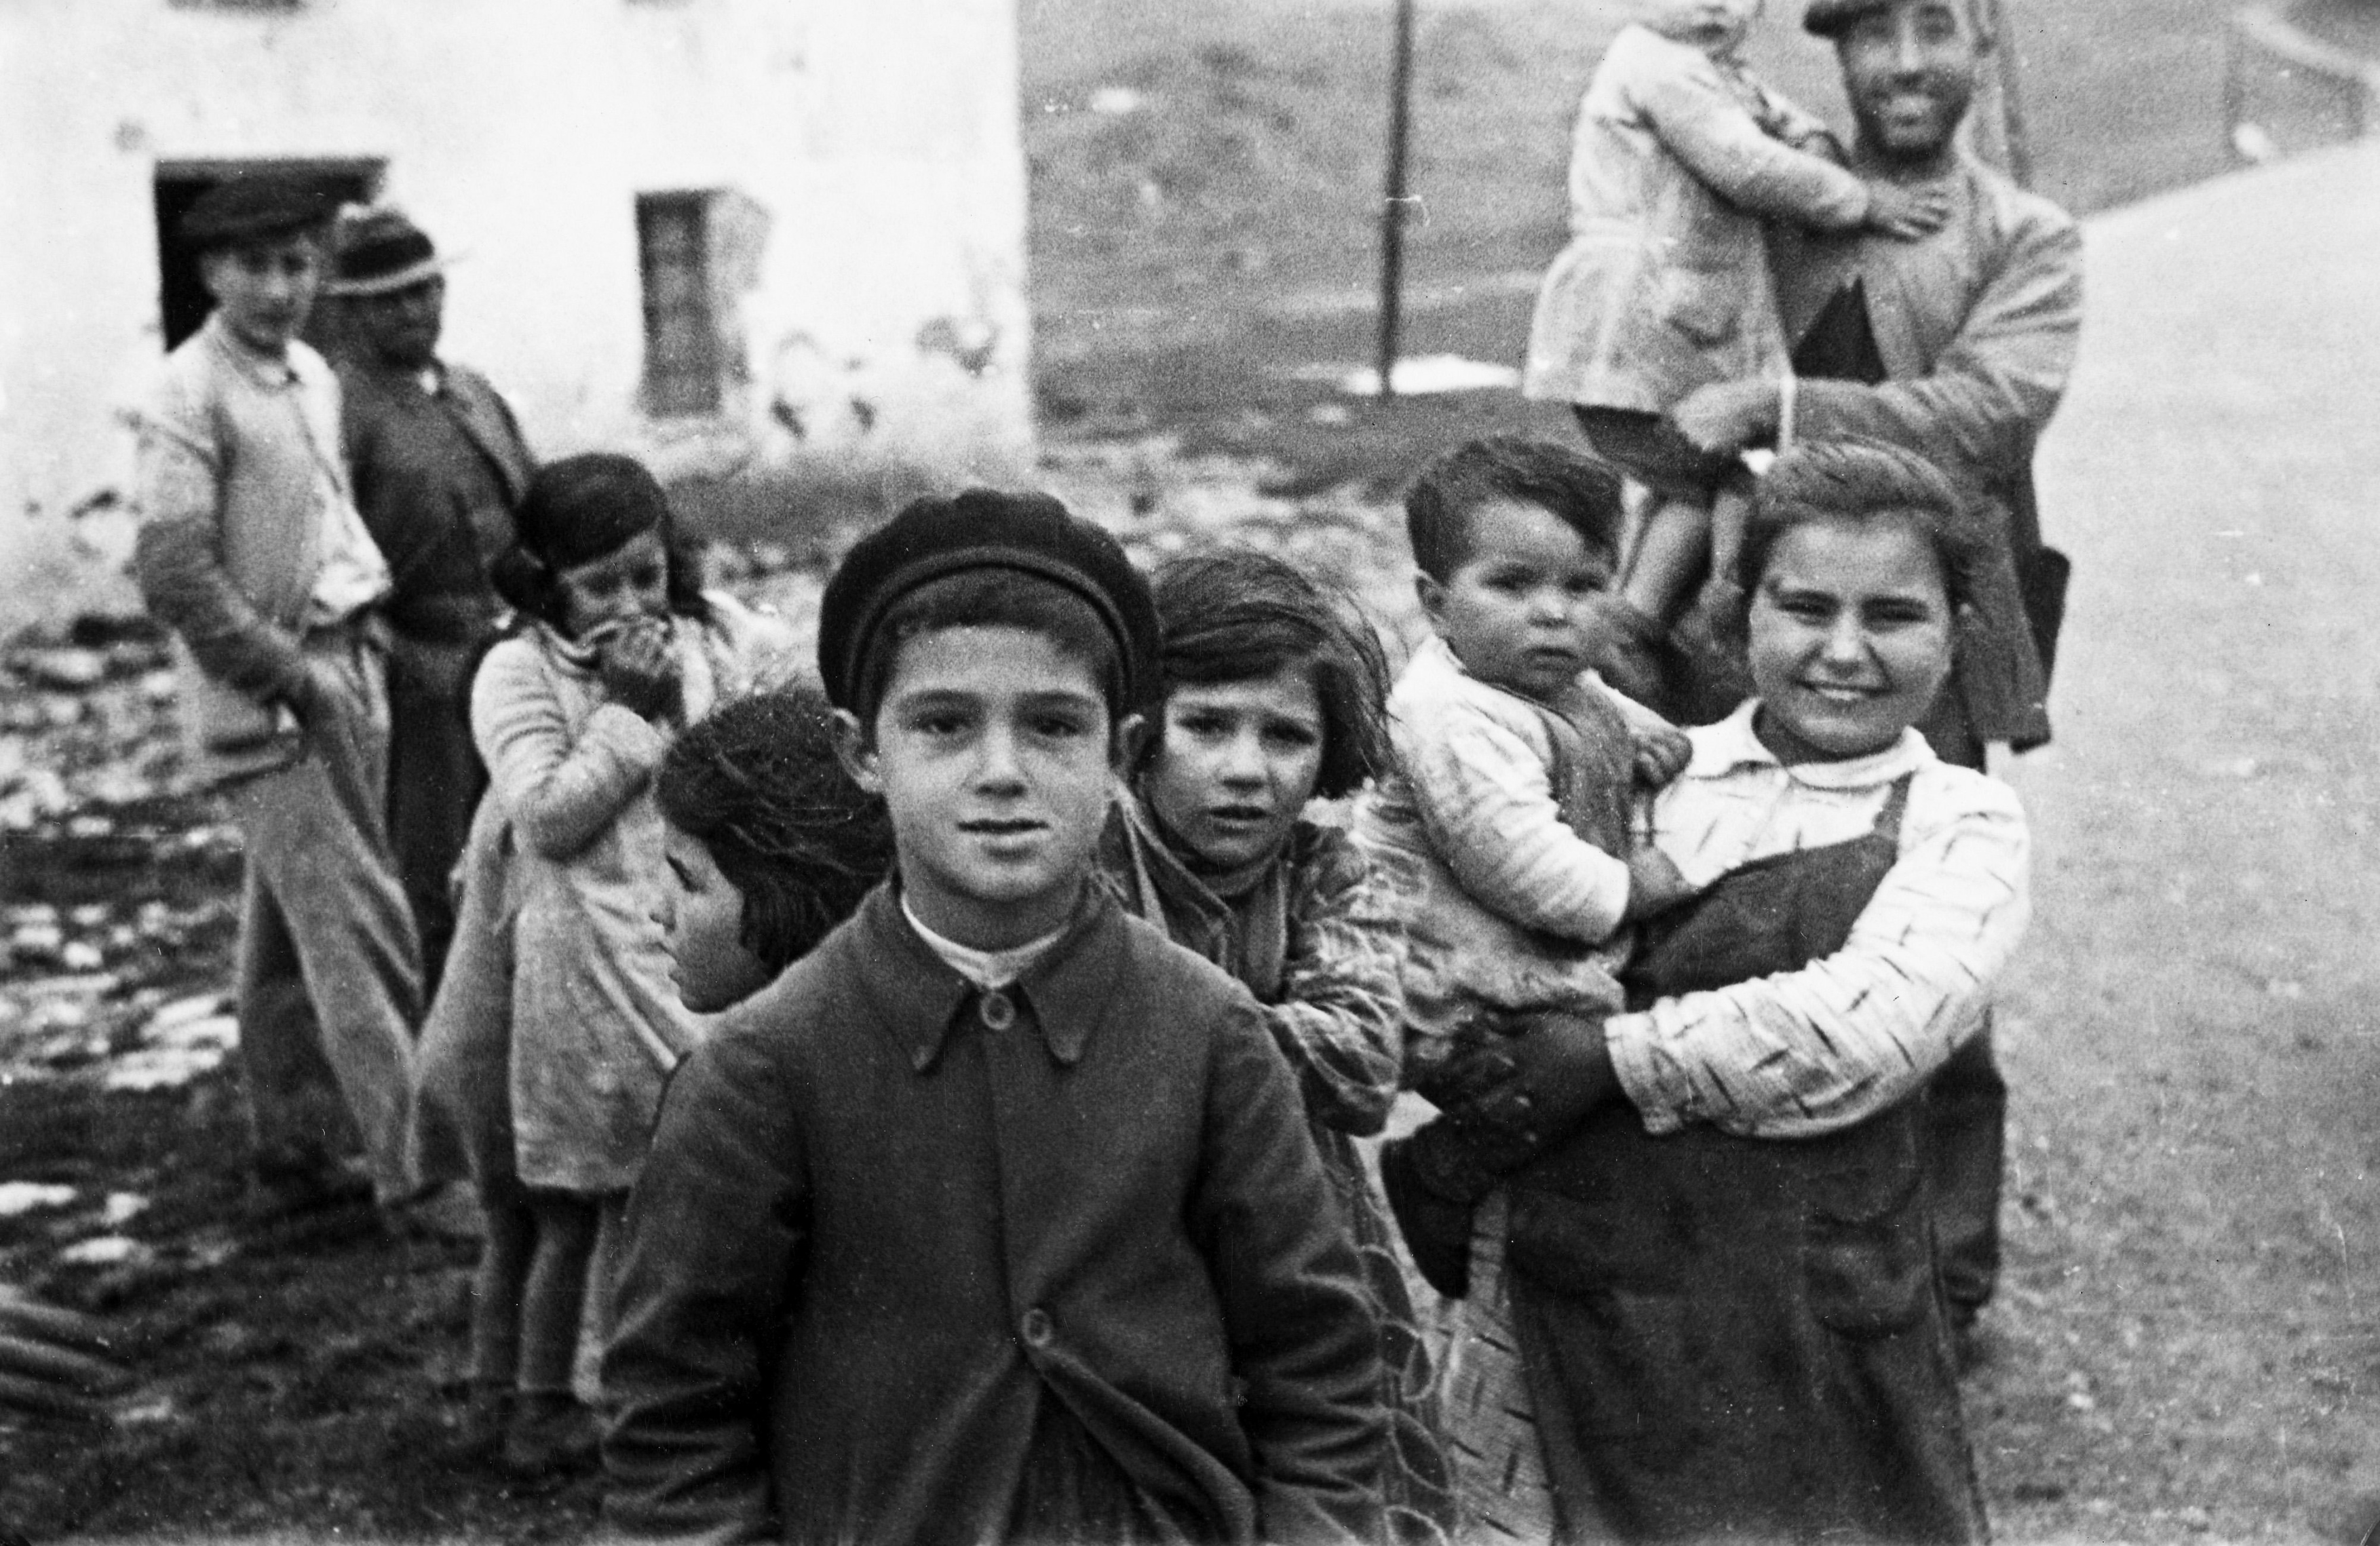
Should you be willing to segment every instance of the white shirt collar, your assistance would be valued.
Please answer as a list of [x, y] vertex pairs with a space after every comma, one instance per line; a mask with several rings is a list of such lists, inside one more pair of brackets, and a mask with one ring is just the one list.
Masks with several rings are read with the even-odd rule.
[[903, 913], [913, 929], [946, 964], [981, 990], [993, 991], [1010, 986], [1061, 938], [1064, 932], [1063, 926], [1034, 940], [1003, 950], [983, 951], [950, 939], [934, 931], [921, 920], [905, 895], [901, 901]]
[[1835, 761], [1802, 763], [1787, 767], [1759, 739], [1753, 726], [1760, 700], [1748, 700], [1724, 719], [1689, 731], [1694, 748], [1683, 778], [1718, 779], [1747, 766], [1779, 766], [1793, 780], [1815, 788], [1851, 790], [1866, 789], [1888, 783], [1939, 760], [1917, 730], [1907, 727], [1894, 744], [1864, 756]]

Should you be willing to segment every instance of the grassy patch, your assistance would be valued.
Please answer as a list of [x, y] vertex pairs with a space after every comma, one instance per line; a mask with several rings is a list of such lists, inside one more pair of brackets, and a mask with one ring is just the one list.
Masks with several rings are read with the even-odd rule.
[[[1153, 0], [1026, 0], [1024, 85], [1037, 327], [1037, 382], [1048, 429], [1062, 435], [1128, 433], [1157, 425], [1186, 435], [1191, 447], [1270, 454], [1319, 477], [1344, 466], [1392, 484], [1445, 440], [1423, 411], [1319, 423], [1309, 415], [1337, 393], [1293, 373], [1318, 364], [1359, 365], [1372, 358], [1390, 37], [1386, 6], [1219, 0], [1191, 7]], [[1570, 121], [1579, 94], [1622, 11], [1609, 1], [1478, 0], [1420, 6], [1412, 186], [1421, 214], [1408, 233], [1408, 356], [1444, 352], [1517, 364], [1536, 275], [1560, 246]], [[2040, 191], [2084, 213], [2227, 169], [2220, 98], [2228, 0], [2014, 0], [2010, 9]], [[1763, 24], [1755, 61], [1773, 84], [1842, 122], [1832, 54], [1797, 30], [1799, 6], [1779, 4]], [[1560, 428], [1500, 393], [1453, 410], [1450, 430], [1477, 422]]]

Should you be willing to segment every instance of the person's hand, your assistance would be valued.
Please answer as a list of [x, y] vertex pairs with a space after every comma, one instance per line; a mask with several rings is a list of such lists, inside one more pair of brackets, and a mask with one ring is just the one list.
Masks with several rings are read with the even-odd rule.
[[1813, 126], [1805, 130], [1783, 137], [1781, 141], [1805, 153], [1820, 157], [1838, 166], [1848, 166], [1849, 161], [1847, 151], [1838, 137], [1823, 126]]
[[13, 1288], [0, 1285], [0, 1412], [86, 1422], [107, 1421], [103, 1397], [119, 1393], [130, 1383], [129, 1373], [112, 1359], [113, 1343], [106, 1324], [91, 1317], [42, 1303]]
[[1910, 189], [1889, 182], [1878, 180], [1869, 182], [1870, 208], [1864, 223], [1867, 228], [1896, 239], [1912, 240], [1935, 233], [1946, 223], [1949, 211], [1949, 198], [1937, 189]]
[[1668, 412], [1669, 422], [1699, 452], [1716, 456], [1736, 453], [1771, 439], [1776, 434], [1780, 411], [1778, 383], [1773, 380], [1744, 378], [1705, 385], [1689, 393]]
[[1630, 888], [1623, 921], [1634, 922], [1666, 910], [1696, 894], [1694, 889], [1667, 856], [1648, 844], [1629, 857]]
[[1585, 636], [1586, 658], [1606, 684], [1641, 706], [1660, 697], [1664, 686], [1660, 650], [1668, 625], [1640, 610], [1615, 591], [1591, 596], [1581, 613], [1581, 630]]
[[286, 700], [290, 711], [302, 730], [312, 730], [328, 715], [345, 686], [334, 668], [324, 661], [310, 658], [300, 658], [300, 680]]
[[597, 640], [600, 677], [608, 697], [644, 718], [656, 722], [671, 718], [680, 707], [682, 689], [679, 670], [665, 624], [656, 620], [632, 622]]
[[1622, 1094], [1608, 1047], [1602, 1021], [1560, 1012], [1525, 1016], [1518, 1033], [1461, 1055], [1446, 1071], [1447, 1094], [1441, 1108], [1457, 1120], [1488, 1124], [1536, 1146], [1560, 1136], [1597, 1107]]
[[1631, 726], [1634, 776], [1638, 782], [1655, 790], [1668, 785], [1682, 773], [1692, 756], [1692, 742], [1683, 731], [1665, 722], [1648, 722]]

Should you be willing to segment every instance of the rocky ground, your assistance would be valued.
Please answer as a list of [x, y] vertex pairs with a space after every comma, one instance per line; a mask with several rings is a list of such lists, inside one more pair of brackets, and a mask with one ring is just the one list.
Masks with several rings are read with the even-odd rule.
[[[2369, 1294], [2380, 1213], [2372, 1132], [2371, 930], [2380, 924], [2375, 786], [2356, 755], [2380, 723], [2369, 605], [2371, 430], [2327, 395], [2369, 366], [2368, 230], [2309, 249], [2307, 229], [2380, 204], [2318, 180], [2258, 196], [2143, 207], [2095, 234], [2093, 355], [2046, 458], [2052, 526], [2081, 561], [2054, 748], [2014, 770], [2039, 833], [2038, 920], [2001, 1020], [2014, 1097], [2005, 1286], [1966, 1395], [1999, 1535], [2021, 1541], [2357, 1540], [2380, 1507], [2372, 1435], [2380, 1369]], [[219, 810], [179, 792], [163, 646], [135, 621], [94, 618], [0, 649], [0, 1277], [110, 1317], [140, 1379], [104, 1430], [0, 1429], [0, 1544], [15, 1537], [566, 1540], [593, 1522], [592, 1484], [522, 1488], [492, 1467], [446, 1394], [464, 1326], [468, 1248], [385, 1235], [368, 1212], [251, 1216], [225, 1006], [239, 859]], [[1432, 450], [1490, 428], [1561, 428], [1497, 393], [1381, 405], [1341, 396], [1335, 378], [1364, 358], [1380, 57], [1378, 7], [1029, 0], [1026, 11], [1047, 482], [1149, 558], [1220, 533], [1288, 550], [1342, 578], [1393, 628], [1412, 621], [1390, 493]], [[1434, 221], [1418, 243], [1410, 350], [1508, 361], [1526, 316], [1528, 275], [1556, 238], [1562, 125], [1593, 45], [1564, 2], [1425, 7], [1422, 167]], [[2087, 210], [2219, 169], [2223, 0], [2016, 0], [2051, 190]], [[808, 618], [834, 534], [723, 549], [723, 582]], [[2269, 260], [2238, 233], [2286, 233], [2291, 285], [2269, 285]], [[1776, 60], [1790, 90], [1824, 87], [1808, 56]]]
[[[110, 1318], [140, 1380], [103, 1430], [0, 1426], [0, 1536], [315, 1532], [529, 1540], [575, 1538], [591, 1524], [594, 1492], [587, 1481], [528, 1488], [505, 1480], [470, 1432], [453, 1381], [468, 1312], [468, 1245], [389, 1236], [368, 1207], [259, 1217], [244, 1194], [244, 1117], [227, 1058], [237, 1040], [226, 996], [239, 876], [238, 838], [212, 800], [182, 791], [171, 661], [164, 640], [141, 618], [93, 618], [21, 637], [0, 654], [0, 1279]], [[1386, 505], [1353, 492], [1287, 498], [1260, 491], [1281, 470], [1223, 458], [1185, 459], [1164, 439], [1080, 446], [1050, 458], [1048, 480], [1079, 508], [1108, 521], [1145, 562], [1219, 533], [1291, 552], [1361, 592], [1390, 627], [1410, 609]], [[719, 582], [803, 623], [814, 616], [820, 573], [767, 544], [718, 546], [710, 560]]]

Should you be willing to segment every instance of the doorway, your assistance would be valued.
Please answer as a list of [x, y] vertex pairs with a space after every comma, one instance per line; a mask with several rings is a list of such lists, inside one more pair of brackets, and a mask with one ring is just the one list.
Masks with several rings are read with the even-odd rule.
[[[292, 159], [245, 161], [183, 161], [160, 163], [155, 173], [153, 194], [161, 281], [160, 299], [164, 343], [168, 353], [200, 328], [213, 305], [204, 288], [195, 258], [178, 237], [181, 217], [201, 194], [235, 175], [278, 174], [317, 177], [342, 202], [371, 202], [382, 186], [386, 163], [376, 159]], [[309, 342], [317, 342], [317, 331], [330, 326], [329, 308], [318, 307], [305, 334]]]

